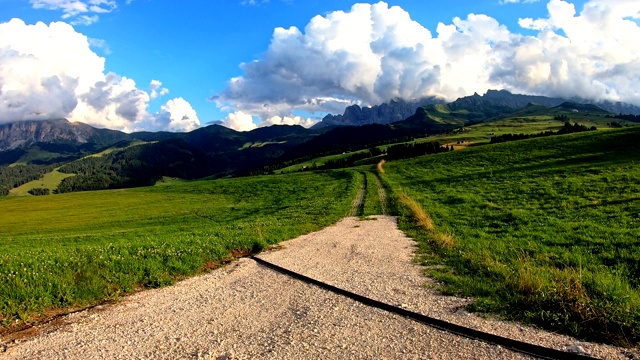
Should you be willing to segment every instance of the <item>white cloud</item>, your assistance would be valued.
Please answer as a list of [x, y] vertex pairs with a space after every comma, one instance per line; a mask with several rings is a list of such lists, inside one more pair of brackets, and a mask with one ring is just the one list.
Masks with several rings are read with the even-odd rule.
[[159, 97], [161, 97], [168, 94], [169, 93], [169, 89], [162, 87], [162, 83], [158, 80], [152, 80], [150, 84], [151, 91], [150, 95], [151, 99], [155, 99]]
[[222, 125], [237, 131], [250, 131], [256, 129], [257, 125], [253, 121], [253, 117], [250, 115], [241, 111], [234, 113], [229, 113], [226, 118], [222, 121]]
[[111, 54], [111, 50], [109, 45], [106, 41], [102, 39], [88, 38], [89, 44], [92, 48], [94, 48], [101, 49], [106, 55], [110, 55]]
[[82, 15], [78, 16], [70, 22], [70, 24], [75, 25], [90, 25], [98, 21], [99, 19], [98, 15], [91, 15], [93, 16], [85, 15]]
[[185, 100], [180, 98], [168, 101], [157, 114], [148, 114], [147, 109], [150, 98], [165, 95], [169, 92], [158, 79], [150, 82], [151, 94], [138, 88], [132, 79], [112, 73], [105, 73], [105, 60], [91, 51], [89, 39], [73, 29], [70, 25], [61, 22], [53, 23], [48, 26], [42, 23], [27, 26], [21, 19], [14, 19], [9, 22], [0, 24], [0, 123], [17, 121], [62, 118], [87, 123], [91, 125], [127, 131], [136, 130], [187, 130], [200, 126], [196, 113]]
[[258, 127], [262, 127], [274, 125], [300, 125], [307, 128], [312, 126], [317, 123], [311, 119], [298, 116], [283, 116], [285, 117], [278, 116], [274, 116], [260, 123]]
[[62, 19], [69, 19], [72, 25], [89, 25], [99, 20], [98, 14], [109, 13], [117, 8], [117, 4], [115, 0], [30, 0], [32, 7], [36, 9], [59, 10], [63, 12]]
[[490, 89], [503, 88], [516, 92], [553, 96], [616, 100], [640, 105], [640, 27], [633, 19], [640, 18], [640, 2], [633, 0], [590, 0], [579, 14], [572, 3], [561, 0], [549, 0], [548, 5], [549, 16], [541, 19], [520, 19], [520, 26], [538, 33], [533, 37], [511, 32], [492, 17], [473, 13], [464, 18], [454, 18], [451, 24], [439, 23], [435, 35], [421, 25], [411, 20], [410, 15], [398, 6], [390, 7], [385, 3], [354, 5], [349, 12], [338, 11], [313, 18], [302, 31], [296, 27], [275, 29], [269, 47], [261, 58], [241, 65], [244, 75], [231, 79], [224, 91], [212, 99], [222, 108], [257, 115], [263, 120], [290, 114], [295, 108], [309, 112], [340, 112], [346, 105], [357, 102], [368, 106], [395, 98], [413, 99], [428, 96], [439, 96], [449, 100]]
[[181, 98], [175, 98], [177, 99], [170, 100], [164, 105], [161, 107], [161, 111], [153, 117], [156, 128], [165, 130], [186, 132], [194, 130], [200, 126], [200, 122], [195, 111], [188, 102]]

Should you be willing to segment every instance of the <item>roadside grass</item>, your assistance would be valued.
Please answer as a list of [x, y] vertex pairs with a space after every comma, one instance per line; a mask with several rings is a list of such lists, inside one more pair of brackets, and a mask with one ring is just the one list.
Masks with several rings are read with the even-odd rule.
[[486, 146], [384, 164], [383, 180], [399, 195], [400, 226], [410, 236], [420, 241], [420, 260], [429, 266], [430, 275], [440, 280], [444, 293], [475, 297], [476, 301], [469, 308], [474, 311], [500, 314], [504, 317], [538, 325], [585, 339], [636, 347], [640, 342], [640, 146], [640, 128], [624, 129], [533, 139]]
[[383, 214], [383, 211], [380, 197], [378, 189], [378, 185], [376, 175], [369, 171], [364, 173], [366, 177], [366, 194], [364, 203], [364, 207], [363, 216], [375, 215], [379, 215]]
[[204, 271], [229, 258], [234, 251], [242, 253], [259, 251], [266, 246], [326, 227], [343, 217], [360, 186], [356, 171], [328, 171], [289, 175], [175, 183], [145, 188], [65, 194], [40, 197], [8, 197], [0, 200], [0, 319], [6, 328], [12, 324], [33, 321], [55, 309], [81, 307], [140, 289], [168, 285], [178, 279]]
[[58, 169], [55, 169], [51, 172], [46, 174], [40, 179], [29, 182], [17, 187], [10, 190], [10, 195], [25, 196], [31, 196], [28, 191], [35, 188], [49, 188], [52, 192], [57, 189], [61, 182], [65, 179], [69, 177], [75, 176], [75, 174], [68, 174], [59, 172]]
[[349, 210], [345, 215], [345, 217], [360, 217], [364, 216], [364, 205], [366, 198], [367, 185], [366, 183], [367, 179], [365, 173], [361, 171], [355, 173], [355, 182], [357, 185], [357, 190], [354, 194]]

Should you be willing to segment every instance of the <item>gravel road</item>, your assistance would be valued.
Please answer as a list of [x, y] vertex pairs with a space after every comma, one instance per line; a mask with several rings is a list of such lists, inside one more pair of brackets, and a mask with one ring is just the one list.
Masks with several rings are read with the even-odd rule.
[[[69, 315], [56, 324], [38, 328], [39, 335], [20, 341], [4, 338], [0, 347], [0, 359], [288, 359], [369, 359], [390, 358], [413, 359], [519, 359], [527, 357], [499, 347], [449, 334], [378, 309], [374, 309], [262, 267], [249, 258], [241, 260], [207, 274], [182, 281], [171, 287], [146, 291], [125, 297], [122, 302]], [[431, 281], [423, 276], [421, 268], [412, 263], [415, 243], [397, 229], [395, 217], [377, 216], [375, 220], [345, 219], [331, 227], [281, 244], [278, 249], [260, 254], [261, 258], [311, 277], [375, 299], [466, 326], [554, 348], [584, 351], [593, 356], [614, 359], [628, 359], [624, 349], [578, 342], [574, 339], [470, 314], [461, 309], [469, 300], [438, 295], [427, 286]]]

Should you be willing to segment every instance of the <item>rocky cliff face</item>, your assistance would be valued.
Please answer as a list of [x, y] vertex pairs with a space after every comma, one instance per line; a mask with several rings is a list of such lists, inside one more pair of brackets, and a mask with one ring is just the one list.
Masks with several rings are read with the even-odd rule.
[[322, 121], [315, 125], [314, 128], [320, 128], [330, 126], [358, 126], [372, 124], [388, 124], [394, 122], [401, 121], [413, 115], [418, 107], [440, 103], [445, 101], [432, 97], [422, 99], [411, 101], [407, 101], [399, 99], [371, 107], [366, 107], [362, 108], [358, 105], [354, 105], [347, 107], [343, 115], [328, 115], [324, 117]]
[[558, 98], [552, 98], [541, 96], [537, 96], [513, 94], [505, 90], [489, 90], [482, 97], [483, 100], [488, 101], [496, 105], [507, 107], [515, 110], [523, 108], [532, 103], [539, 104], [549, 108], [558, 106], [566, 101], [566, 100]]
[[85, 124], [79, 123], [71, 123], [65, 119], [56, 119], [58, 120], [34, 121], [24, 121], [5, 124], [0, 124], [0, 151], [10, 150], [20, 147], [25, 147], [38, 142], [50, 143], [51, 142], [68, 142], [82, 144], [90, 142], [97, 143], [103, 143], [114, 142], [126, 139], [128, 135], [118, 131], [103, 129], [97, 129]]

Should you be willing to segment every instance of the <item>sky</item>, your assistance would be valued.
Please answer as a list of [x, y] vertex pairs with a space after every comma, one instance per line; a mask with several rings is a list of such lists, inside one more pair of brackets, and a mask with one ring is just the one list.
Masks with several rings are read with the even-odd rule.
[[496, 88], [524, 94], [620, 101], [640, 106], [640, 0], [402, 0], [370, 3], [340, 0], [190, 0], [186, 1], [148, 0], [0, 0], [0, 123], [61, 118], [124, 131], [189, 131], [215, 122], [242, 131], [275, 124], [312, 125], [328, 113], [341, 114], [348, 105], [371, 106], [397, 98], [410, 100], [434, 95], [448, 101]]

